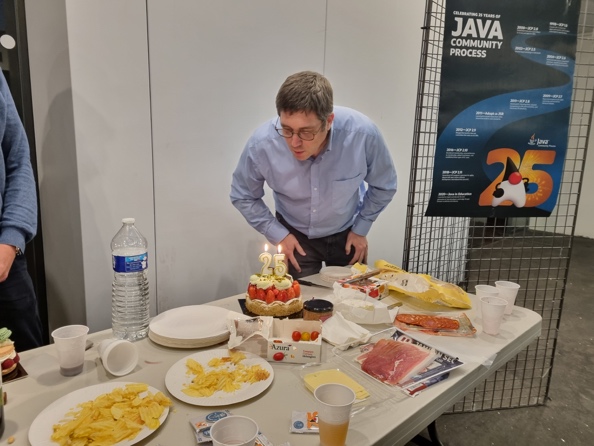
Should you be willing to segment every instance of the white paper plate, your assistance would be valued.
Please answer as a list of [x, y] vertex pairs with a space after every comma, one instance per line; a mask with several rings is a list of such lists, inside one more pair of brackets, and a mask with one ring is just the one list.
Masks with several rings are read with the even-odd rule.
[[152, 341], [162, 346], [175, 348], [190, 349], [200, 348], [212, 346], [223, 342], [229, 340], [229, 332], [223, 334], [219, 336], [209, 338], [197, 339], [199, 340], [193, 339], [188, 340], [186, 339], [178, 339], [163, 337], [155, 334], [149, 328], [148, 336]]
[[347, 278], [353, 275], [350, 267], [330, 266], [329, 267], [325, 267], [320, 270], [320, 276], [322, 280], [329, 282], [334, 282], [334, 281]]
[[[229, 405], [244, 401], [254, 397], [265, 391], [272, 383], [274, 376], [274, 372], [271, 365], [264, 359], [254, 354], [247, 352], [243, 352], [246, 357], [241, 363], [247, 366], [258, 365], [269, 372], [270, 376], [266, 380], [250, 384], [245, 382], [240, 389], [232, 393], [228, 393], [223, 391], [218, 391], [209, 397], [193, 397], [183, 393], [182, 389], [192, 381], [193, 375], [187, 373], [186, 361], [191, 358], [202, 364], [206, 372], [210, 369], [207, 364], [213, 358], [228, 356], [228, 349], [214, 349], [193, 354], [181, 359], [172, 366], [167, 373], [165, 379], [165, 384], [170, 393], [176, 398], [190, 404], [200, 406], [222, 406]], [[234, 367], [231, 363], [230, 367]]]
[[[132, 383], [126, 382], [108, 382], [76, 390], [55, 401], [44, 409], [35, 419], [30, 427], [28, 436], [31, 446], [56, 446], [57, 444], [50, 439], [53, 432], [53, 425], [60, 423], [65, 417], [68, 412], [76, 408], [78, 404], [93, 400], [100, 395], [111, 392], [116, 388], [121, 387]], [[147, 437], [155, 431], [145, 426], [137, 435], [134, 439], [122, 441], [114, 444], [118, 446], [130, 446], [142, 440]], [[167, 406], [160, 418], [160, 427], [167, 417], [170, 409]], [[159, 390], [150, 386], [147, 389], [155, 395]]]
[[164, 312], [153, 318], [149, 324], [149, 337], [152, 341], [164, 346], [182, 348], [199, 348], [217, 344], [226, 340], [229, 336], [226, 319], [231, 310], [207, 305], [194, 305], [175, 308]]

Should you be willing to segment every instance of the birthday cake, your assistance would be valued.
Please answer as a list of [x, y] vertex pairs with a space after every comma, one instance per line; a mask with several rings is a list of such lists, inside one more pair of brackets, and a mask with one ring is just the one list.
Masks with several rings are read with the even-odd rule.
[[255, 274], [250, 277], [246, 298], [246, 308], [252, 313], [261, 316], [272, 316], [281, 317], [288, 316], [302, 310], [303, 304], [299, 283], [288, 274], [283, 275], [267, 274]]
[[17, 365], [20, 360], [19, 356], [15, 349], [14, 344], [10, 339], [12, 332], [6, 328], [0, 328], [0, 364], [2, 376], [8, 375], [16, 369]]

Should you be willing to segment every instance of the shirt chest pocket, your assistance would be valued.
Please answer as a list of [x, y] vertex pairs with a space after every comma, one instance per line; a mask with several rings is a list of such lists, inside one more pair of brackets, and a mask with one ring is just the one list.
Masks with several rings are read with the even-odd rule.
[[359, 195], [359, 189], [363, 181], [363, 174], [360, 174], [352, 178], [332, 181], [332, 204], [333, 210], [339, 214], [346, 214], [353, 213], [358, 205], [360, 200]]

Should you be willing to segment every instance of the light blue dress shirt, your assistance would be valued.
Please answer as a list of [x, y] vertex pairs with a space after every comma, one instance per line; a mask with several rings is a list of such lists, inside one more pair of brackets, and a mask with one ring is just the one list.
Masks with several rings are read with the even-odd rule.
[[271, 119], [256, 130], [247, 142], [233, 176], [230, 197], [233, 204], [242, 214], [251, 226], [264, 235], [271, 244], [277, 245], [290, 233], [276, 218], [263, 201], [265, 182], [272, 189], [276, 211], [284, 217], [288, 224], [312, 239], [335, 234], [352, 226], [352, 231], [359, 235], [366, 236], [375, 220], [392, 199], [396, 191], [397, 177], [393, 162], [380, 131], [368, 117], [352, 109], [344, 107], [334, 107], [335, 117], [331, 128], [329, 145], [316, 157], [301, 161], [294, 157], [285, 140], [275, 130], [276, 118]]

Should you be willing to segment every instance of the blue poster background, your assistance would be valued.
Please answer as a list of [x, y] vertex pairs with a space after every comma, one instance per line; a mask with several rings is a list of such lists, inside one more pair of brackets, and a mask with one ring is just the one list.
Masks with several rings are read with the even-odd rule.
[[499, 217], [520, 216], [549, 216], [557, 200], [567, 146], [577, 30], [580, 6], [578, 0], [499, 0], [448, 0], [446, 4], [437, 140], [431, 197], [426, 212], [427, 216]]

